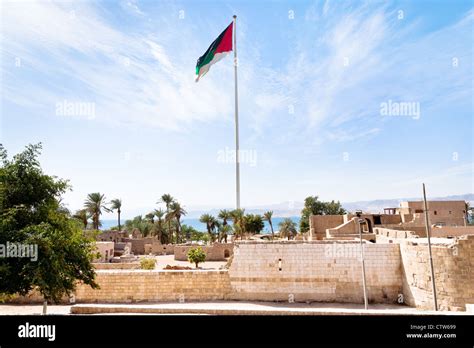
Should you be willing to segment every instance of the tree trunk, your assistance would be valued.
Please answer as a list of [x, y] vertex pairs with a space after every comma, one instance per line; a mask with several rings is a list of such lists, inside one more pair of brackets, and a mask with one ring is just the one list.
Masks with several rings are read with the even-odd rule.
[[42, 315], [46, 315], [47, 313], [47, 300], [44, 300], [43, 305]]
[[121, 230], [120, 215], [121, 213], [120, 208], [118, 211], [118, 226], [120, 232]]
[[177, 218], [177, 223], [176, 238], [177, 242], [180, 241], [180, 236], [181, 232], [180, 234], [181, 229], [180, 220], [181, 219]]
[[272, 238], [272, 242], [274, 239], [274, 232], [271, 220], [269, 220], [269, 223], [271, 228]]

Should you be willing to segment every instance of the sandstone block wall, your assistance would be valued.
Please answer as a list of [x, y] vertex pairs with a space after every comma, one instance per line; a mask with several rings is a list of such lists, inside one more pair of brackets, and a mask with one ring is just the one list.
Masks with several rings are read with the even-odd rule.
[[344, 215], [312, 215], [309, 217], [310, 233], [310, 237], [314, 240], [322, 240], [326, 235], [326, 230], [330, 228], [334, 228], [344, 223]]
[[[432, 245], [433, 262], [435, 274], [435, 281], [439, 310], [466, 310], [466, 303], [474, 303], [474, 235], [469, 235], [457, 239], [450, 245]], [[418, 244], [408, 241], [400, 244], [403, 272], [403, 293], [407, 304], [421, 308], [433, 309], [432, 283], [427, 242]]]
[[[200, 246], [206, 254], [206, 261], [224, 261], [233, 254], [233, 243], [214, 243], [209, 246]], [[187, 254], [190, 249], [198, 247], [197, 245], [176, 245], [174, 249], [175, 260], [182, 261], [187, 261]]]
[[397, 214], [380, 214], [381, 224], [398, 224], [402, 222], [402, 220], [401, 215]]
[[136, 262], [137, 263], [93, 263], [94, 268], [97, 270], [115, 270], [122, 269], [126, 270], [133, 269], [140, 269], [140, 263]]
[[[234, 299], [249, 300], [287, 301], [292, 298], [296, 301], [363, 302], [363, 298], [361, 265], [359, 257], [359, 244], [351, 242], [346, 243], [316, 242], [237, 243], [234, 252], [234, 258], [229, 270], [230, 281], [232, 289], [231, 297]], [[396, 302], [398, 296], [402, 290], [402, 276], [399, 250], [399, 246], [395, 244], [365, 244], [365, 253], [368, 295], [370, 302]]]
[[186, 301], [215, 300], [224, 300], [230, 290], [227, 271], [211, 270], [207, 271], [153, 271], [136, 270], [132, 271], [97, 271], [97, 281], [102, 289], [94, 290], [87, 286], [82, 285], [77, 288], [76, 293], [76, 302], [136, 302], [147, 301], [151, 302], [166, 301], [179, 301], [181, 297]]

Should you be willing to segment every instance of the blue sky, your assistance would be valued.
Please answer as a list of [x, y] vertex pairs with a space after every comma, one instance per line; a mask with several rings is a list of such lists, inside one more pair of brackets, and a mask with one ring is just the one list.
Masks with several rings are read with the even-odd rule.
[[[363, 2], [357, 1], [113, 1], [1, 2], [1, 141], [12, 155], [29, 143], [42, 142], [44, 149], [41, 159], [45, 172], [70, 179], [73, 189], [64, 199], [72, 210], [80, 208], [87, 193], [101, 191], [110, 199], [121, 197], [126, 217], [151, 209], [163, 193], [171, 193], [187, 207], [232, 207], [235, 201], [234, 165], [220, 160], [219, 153], [234, 146], [233, 64], [230, 56], [220, 62], [196, 84], [194, 80], [196, 60], [237, 14], [238, 22], [239, 81], [241, 149], [254, 157], [241, 165], [242, 206], [251, 206], [302, 200], [309, 195], [319, 195], [322, 199], [348, 201], [419, 196], [422, 181], [426, 183], [431, 196], [473, 193], [473, 39], [474, 13], [472, 1]], [[381, 115], [381, 104], [391, 102], [419, 105], [420, 115]], [[94, 114], [61, 115], [57, 107], [65, 102], [94, 105]]]

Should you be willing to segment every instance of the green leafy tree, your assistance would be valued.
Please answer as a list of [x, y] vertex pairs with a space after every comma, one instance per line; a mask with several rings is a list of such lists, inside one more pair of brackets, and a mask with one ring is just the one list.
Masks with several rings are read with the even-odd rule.
[[271, 229], [272, 236], [272, 240], [274, 240], [274, 231], [273, 227], [272, 222], [273, 211], [268, 211], [263, 214], [263, 216], [264, 220], [268, 221], [269, 224]]
[[295, 237], [297, 233], [295, 221], [294, 223], [290, 218], [286, 218], [280, 222], [279, 225], [279, 231], [280, 237], [284, 238], [288, 238], [288, 240]]
[[90, 215], [92, 219], [93, 229], [98, 230], [101, 225], [100, 218], [101, 213], [102, 215], [102, 210], [108, 212], [112, 211], [106, 206], [106, 200], [105, 195], [98, 192], [94, 193], [90, 193], [87, 198], [84, 204], [85, 208]]
[[118, 230], [121, 231], [121, 219], [120, 221], [121, 213], [122, 203], [121, 199], [114, 199], [110, 201], [111, 207], [110, 206], [111, 211], [117, 210], [118, 218]]
[[58, 302], [64, 295], [71, 295], [78, 281], [97, 289], [92, 261], [96, 255], [94, 242], [84, 235], [81, 227], [82, 223], [71, 217], [60, 203], [61, 197], [70, 187], [67, 181], [44, 174], [38, 160], [41, 150], [41, 144], [28, 145], [24, 151], [16, 155], [10, 161], [4, 148], [0, 143], [0, 244], [6, 245], [8, 243], [37, 246], [37, 258], [0, 258], [0, 293], [11, 295], [17, 293], [24, 296], [34, 288], [41, 293], [46, 301]]
[[191, 248], [188, 252], [187, 257], [188, 255], [188, 261], [195, 264], [196, 268], [198, 268], [198, 264], [205, 261], [206, 257], [206, 253], [203, 251], [201, 247], [196, 247], [198, 248]]
[[319, 200], [317, 196], [310, 196], [305, 199], [304, 207], [301, 212], [300, 227], [300, 232], [303, 233], [309, 231], [309, 217], [312, 215], [343, 215], [347, 213], [342, 207], [339, 201], [324, 202]]

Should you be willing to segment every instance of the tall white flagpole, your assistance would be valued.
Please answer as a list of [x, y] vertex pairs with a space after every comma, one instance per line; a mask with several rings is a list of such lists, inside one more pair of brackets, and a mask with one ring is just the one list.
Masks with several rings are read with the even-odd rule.
[[234, 62], [234, 66], [235, 88], [235, 131], [236, 153], [236, 208], [240, 210], [240, 171], [239, 150], [239, 134], [238, 111], [238, 88], [237, 71], [238, 61], [237, 57], [236, 36], [236, 20], [237, 16], [235, 14], [233, 17], [233, 40]]

